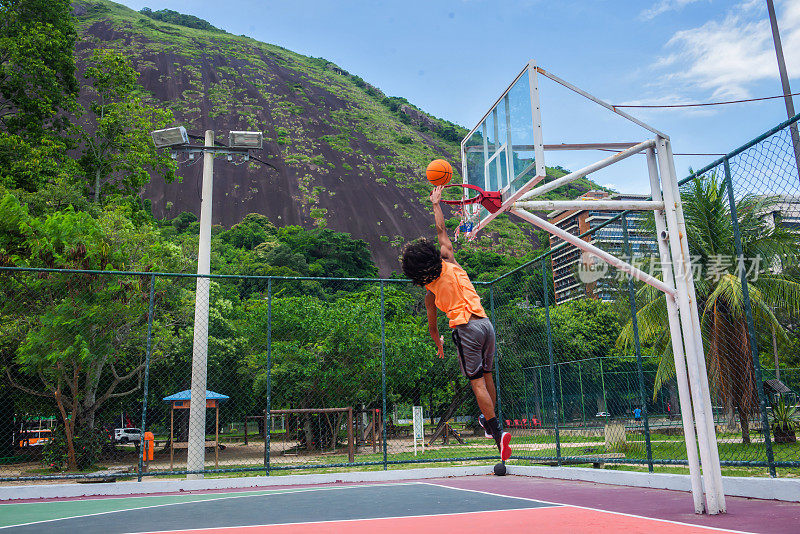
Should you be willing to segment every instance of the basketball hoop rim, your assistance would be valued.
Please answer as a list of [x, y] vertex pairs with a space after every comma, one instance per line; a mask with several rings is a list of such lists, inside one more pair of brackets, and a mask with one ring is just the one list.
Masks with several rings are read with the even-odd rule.
[[480, 187], [472, 184], [449, 184], [444, 187], [461, 187], [474, 190], [478, 192], [477, 196], [470, 198], [463, 198], [459, 200], [442, 200], [440, 201], [447, 204], [464, 206], [465, 205], [479, 203], [491, 213], [495, 213], [501, 209], [503, 201], [501, 191], [486, 191]]

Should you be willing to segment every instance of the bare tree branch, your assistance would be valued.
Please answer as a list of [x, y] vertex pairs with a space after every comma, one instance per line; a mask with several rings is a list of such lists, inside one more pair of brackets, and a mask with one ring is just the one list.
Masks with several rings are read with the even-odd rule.
[[135, 392], [141, 388], [141, 377], [139, 377], [138, 381], [137, 379], [137, 384], [129, 390], [124, 392], [114, 393], [110, 394], [108, 398], [113, 398], [125, 396], [131, 394]]
[[45, 398], [53, 398], [53, 394], [49, 393], [43, 393], [29, 388], [17, 383], [12, 376], [9, 369], [7, 367], [6, 371], [7, 377], [11, 386], [22, 391], [31, 395], [37, 396]]
[[[131, 372], [121, 377], [116, 371], [113, 361], [110, 366], [110, 367], [114, 376], [114, 380], [103, 395], [96, 400], [92, 407], [94, 409], [98, 408], [110, 398], [119, 397], [135, 391], [139, 389], [141, 385], [141, 376], [140, 372], [144, 367], [144, 362], [134, 368]], [[114, 391], [119, 384], [124, 381], [129, 379], [137, 373], [139, 373], [136, 387], [125, 393], [114, 393]]]

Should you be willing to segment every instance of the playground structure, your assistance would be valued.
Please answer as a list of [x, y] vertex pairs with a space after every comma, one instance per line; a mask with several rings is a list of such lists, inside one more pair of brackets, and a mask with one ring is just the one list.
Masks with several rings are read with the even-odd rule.
[[[163, 401], [170, 403], [170, 436], [169, 440], [170, 456], [170, 470], [174, 469], [174, 453], [176, 449], [188, 449], [188, 440], [176, 441], [175, 424], [175, 410], [188, 410], [190, 406], [191, 390], [185, 390], [164, 398]], [[215, 437], [214, 441], [205, 440], [205, 447], [209, 447], [214, 449], [215, 459], [215, 467], [219, 467], [219, 450], [220, 446], [219, 437], [219, 413], [220, 403], [229, 399], [229, 397], [212, 391], [206, 391], [205, 399], [206, 401], [206, 409], [214, 409], [215, 413]]]

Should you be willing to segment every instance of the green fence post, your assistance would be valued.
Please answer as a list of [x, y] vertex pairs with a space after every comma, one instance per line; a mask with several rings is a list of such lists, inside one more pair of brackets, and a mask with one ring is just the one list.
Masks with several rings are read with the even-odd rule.
[[380, 291], [381, 316], [380, 320], [381, 326], [381, 365], [382, 371], [381, 375], [382, 379], [382, 407], [381, 416], [382, 428], [383, 450], [383, 470], [388, 470], [387, 457], [387, 445], [386, 422], [386, 359], [385, 326], [385, 318], [384, 289], [385, 283], [381, 280]]
[[142, 437], [139, 441], [139, 454], [137, 480], [141, 483], [143, 468], [143, 456], [145, 443], [143, 437], [146, 430], [146, 416], [148, 400], [149, 384], [149, 375], [152, 346], [152, 328], [154, 309], [154, 294], [155, 274], [150, 276], [150, 283], [147, 336], [146, 341], [146, 352], [143, 387], [143, 397], [141, 427]]
[[[646, 452], [649, 472], [653, 473], [653, 461], [649, 421], [643, 371], [643, 363], [640, 344], [637, 313], [638, 312], [635, 295], [635, 287], [633, 278], [628, 276], [628, 287], [629, 301], [634, 339], [634, 344], [636, 357], [639, 395], [644, 425]], [[625, 252], [631, 262], [633, 261], [633, 255], [629, 240], [627, 222], [627, 214], [623, 214], [621, 221], [622, 225], [623, 241]]]
[[547, 280], [544, 261], [542, 261], [542, 270], [543, 288], [545, 307], [545, 312], [547, 335], [547, 342], [550, 373], [550, 377], [551, 395], [553, 410], [554, 429], [556, 441], [556, 454], [557, 464], [561, 466], [561, 452], [559, 428], [559, 410], [558, 401], [555, 392], [555, 380], [554, 361], [551, 328], [549, 310], [549, 289], [547, 286]]
[[760, 408], [762, 429], [767, 455], [770, 477], [776, 477], [776, 471], [770, 429], [766, 407], [766, 399], [763, 389], [762, 370], [758, 355], [758, 350], [747, 280], [747, 274], [744, 268], [744, 259], [737, 211], [732, 182], [729, 160], [726, 156], [723, 160], [730, 207], [731, 221], [734, 234], [734, 241], [737, 258], [737, 266], [740, 276], [744, 306], [753, 365]]
[[490, 307], [491, 321], [495, 329], [496, 334], [496, 349], [494, 357], [494, 376], [496, 395], [496, 408], [498, 420], [500, 423], [500, 427], [503, 428], [503, 418], [501, 404], [501, 395], [500, 380], [499, 361], [500, 357], [499, 344], [497, 340], [500, 336], [497, 336], [498, 329], [495, 316], [494, 295], [494, 285], [493, 282], [490, 286]]
[[271, 435], [271, 340], [272, 284], [272, 278], [269, 278], [267, 292], [268, 307], [267, 314], [267, 361], [266, 406], [264, 414], [264, 437], [265, 441], [264, 456], [264, 465], [267, 477], [270, 475], [270, 457]]

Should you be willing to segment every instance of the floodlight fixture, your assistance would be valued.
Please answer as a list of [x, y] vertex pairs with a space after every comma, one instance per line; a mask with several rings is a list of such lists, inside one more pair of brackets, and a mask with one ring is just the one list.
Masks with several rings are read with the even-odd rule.
[[185, 145], [189, 143], [189, 139], [185, 127], [181, 126], [177, 127], [173, 127], [151, 132], [151, 136], [156, 147], [161, 148]]
[[262, 147], [263, 135], [261, 131], [231, 131], [229, 135], [229, 146], [233, 148], [259, 149]]

